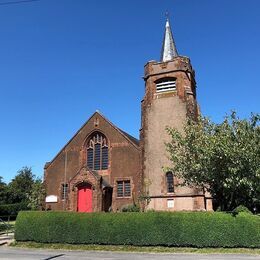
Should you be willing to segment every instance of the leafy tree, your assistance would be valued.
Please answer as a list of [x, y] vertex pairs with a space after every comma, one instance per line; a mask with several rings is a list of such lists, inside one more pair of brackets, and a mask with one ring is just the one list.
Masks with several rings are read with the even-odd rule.
[[28, 202], [29, 200], [28, 207], [31, 208], [33, 210], [37, 210], [43, 208], [44, 205], [43, 204], [46, 194], [45, 187], [41, 179], [36, 179], [33, 184], [32, 187], [31, 191], [28, 195]]
[[169, 169], [173, 171], [176, 176], [183, 179], [183, 185], [199, 187], [209, 191], [212, 195], [215, 202], [215, 206], [227, 211], [232, 210], [241, 204], [254, 211], [255, 207], [259, 213], [260, 209], [260, 129], [259, 125], [260, 119], [260, 115], [256, 114], [252, 114], [248, 120], [240, 120], [234, 111], [231, 115], [227, 116], [222, 123], [216, 124], [207, 118], [201, 117], [195, 122], [190, 119], [186, 123], [182, 132], [168, 127], [167, 130], [171, 137], [171, 142], [166, 144], [167, 151], [169, 152], [172, 165]]
[[29, 167], [24, 167], [20, 170], [19, 170], [17, 175], [11, 181], [8, 186], [8, 190], [9, 196], [8, 203], [13, 203], [28, 202], [28, 195], [31, 191], [34, 183], [35, 176], [32, 172], [32, 169]]
[[8, 196], [7, 190], [7, 186], [5, 182], [3, 182], [3, 177], [0, 176], [0, 204], [5, 204]]

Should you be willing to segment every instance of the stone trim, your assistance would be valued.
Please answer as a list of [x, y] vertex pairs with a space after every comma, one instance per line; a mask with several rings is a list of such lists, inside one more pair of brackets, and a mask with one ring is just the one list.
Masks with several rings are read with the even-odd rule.
[[[134, 186], [133, 178], [131, 177], [117, 177], [114, 179], [114, 183], [113, 196], [114, 200], [131, 199], [133, 198], [133, 194]], [[117, 182], [120, 181], [126, 181], [128, 180], [130, 181], [131, 195], [128, 197], [117, 197]]]
[[94, 212], [98, 212], [102, 211], [102, 193], [103, 195], [101, 181], [102, 181], [102, 177], [100, 176], [98, 177], [85, 167], [84, 167], [70, 180], [69, 185], [69, 190], [70, 190], [69, 194], [70, 206], [70, 210], [74, 211], [78, 211], [77, 207], [78, 199], [78, 187], [82, 184], [86, 183], [91, 185], [92, 189], [92, 211]]

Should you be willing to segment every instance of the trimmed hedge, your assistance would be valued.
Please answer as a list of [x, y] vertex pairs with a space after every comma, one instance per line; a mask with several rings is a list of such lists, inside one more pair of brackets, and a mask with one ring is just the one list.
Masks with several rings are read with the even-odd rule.
[[91, 214], [71, 212], [19, 212], [16, 223], [15, 239], [18, 241], [31, 241], [47, 243], [95, 244], [125, 245], [148, 246], [177, 246], [184, 247], [188, 246], [197, 247], [247, 247], [256, 248], [260, 247], [260, 217], [243, 213], [239, 214], [235, 217], [230, 214], [223, 213], [195, 212], [178, 212], [174, 213], [166, 212], [132, 213], [91, 213]]

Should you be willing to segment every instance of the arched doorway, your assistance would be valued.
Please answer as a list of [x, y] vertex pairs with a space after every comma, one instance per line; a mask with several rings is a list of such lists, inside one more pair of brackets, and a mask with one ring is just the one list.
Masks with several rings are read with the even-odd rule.
[[92, 185], [88, 184], [89, 183], [85, 183], [79, 186], [78, 187], [78, 195], [77, 208], [78, 212], [92, 212]]
[[103, 205], [102, 210], [106, 212], [109, 212], [111, 209], [112, 201], [112, 197], [113, 189], [110, 187], [108, 187], [104, 189], [103, 196]]

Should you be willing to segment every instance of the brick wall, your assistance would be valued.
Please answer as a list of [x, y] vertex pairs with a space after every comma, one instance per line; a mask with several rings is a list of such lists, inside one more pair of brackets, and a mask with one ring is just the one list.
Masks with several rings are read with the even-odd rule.
[[[91, 182], [97, 187], [97, 183], [92, 178], [90, 173], [84, 170], [79, 174], [80, 170], [86, 165], [86, 149], [85, 144], [87, 139], [93, 132], [98, 131], [102, 133], [107, 137], [109, 144], [109, 165], [107, 170], [103, 170], [97, 171], [97, 174], [105, 180], [113, 189], [113, 197], [112, 206], [113, 210], [119, 209], [126, 204], [132, 204], [134, 199], [138, 197], [139, 192], [141, 188], [140, 177], [140, 152], [138, 144], [132, 141], [110, 122], [100, 114], [96, 112], [78, 132], [74, 136], [57, 155], [51, 162], [46, 164], [45, 171], [45, 182], [47, 190], [47, 195], [56, 195], [58, 198], [58, 203], [50, 203], [52, 210], [76, 210], [77, 192], [74, 181], [78, 178], [82, 181]], [[132, 193], [131, 197], [126, 199], [118, 199], [116, 195], [116, 189], [115, 184], [118, 177], [120, 177], [131, 179]], [[102, 190], [97, 188], [93, 192], [93, 211], [99, 211], [102, 209]], [[69, 196], [65, 204], [61, 199], [61, 186], [64, 182], [69, 183]], [[65, 163], [67, 160], [66, 173], [65, 175]]]

